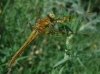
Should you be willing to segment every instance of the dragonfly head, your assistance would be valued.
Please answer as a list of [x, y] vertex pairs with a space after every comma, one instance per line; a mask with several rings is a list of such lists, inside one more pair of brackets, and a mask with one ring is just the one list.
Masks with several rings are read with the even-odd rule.
[[53, 13], [49, 13], [47, 16], [49, 17], [51, 21], [54, 21], [55, 19], [55, 15]]

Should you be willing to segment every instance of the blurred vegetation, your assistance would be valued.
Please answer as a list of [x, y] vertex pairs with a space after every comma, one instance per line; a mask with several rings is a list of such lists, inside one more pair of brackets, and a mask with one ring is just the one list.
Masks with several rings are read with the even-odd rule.
[[[57, 18], [65, 16], [73, 16], [75, 17], [68, 22], [67, 22], [56, 24], [59, 27], [64, 27], [63, 30], [68, 30], [68, 27], [74, 34], [69, 35], [67, 34], [63, 34], [57, 35], [59, 34], [54, 34], [50, 35], [42, 34], [35, 39], [35, 41], [31, 42], [27, 47], [21, 56], [14, 62], [12, 70], [10, 74], [100, 74], [100, 24], [100, 1], [98, 0], [71, 0], [22, 0], [1, 0], [0, 3], [0, 74], [4, 74], [7, 68], [8, 63], [11, 58], [18, 49], [25, 41], [28, 37], [32, 30], [32, 26], [34, 26], [36, 18], [44, 17], [47, 13], [52, 12], [56, 15]], [[33, 24], [31, 25], [27, 24], [29, 23]], [[53, 28], [56, 29], [56, 26]], [[62, 9], [64, 8], [65, 10]], [[86, 12], [91, 12], [89, 13]], [[66, 27], [67, 24], [67, 29]]]

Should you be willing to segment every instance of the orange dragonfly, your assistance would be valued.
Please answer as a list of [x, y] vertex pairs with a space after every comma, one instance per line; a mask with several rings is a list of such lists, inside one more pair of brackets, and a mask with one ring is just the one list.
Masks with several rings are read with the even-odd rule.
[[27, 45], [38, 36], [39, 33], [41, 32], [47, 27], [51, 25], [53, 24], [51, 23], [56, 23], [60, 22], [67, 21], [72, 17], [70, 16], [64, 17], [56, 19], [54, 14], [52, 13], [50, 13], [46, 15], [46, 17], [39, 19], [38, 18], [34, 27], [33, 26], [34, 29], [29, 36], [26, 41], [18, 50], [13, 56], [8, 64], [8, 66], [10, 69], [12, 65], [17, 58], [24, 50]]

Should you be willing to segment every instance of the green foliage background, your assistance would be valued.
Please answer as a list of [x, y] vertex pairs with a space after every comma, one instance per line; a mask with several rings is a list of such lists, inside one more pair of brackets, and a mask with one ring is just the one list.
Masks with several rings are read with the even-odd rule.
[[[32, 26], [34, 26], [36, 18], [44, 17], [47, 13], [52, 12], [56, 15], [57, 18], [62, 17], [66, 15], [75, 15], [73, 19], [71, 21], [62, 23], [56, 24], [58, 26], [59, 24], [62, 28], [63, 27], [67, 25], [73, 32], [77, 32], [77, 34], [68, 35], [66, 34], [55, 35], [57, 34], [50, 35], [40, 34], [34, 41], [30, 43], [20, 57], [19, 56], [15, 62], [14, 62], [12, 70], [10, 74], [100, 74], [100, 24], [100, 9], [99, 0], [83, 0], [85, 1], [79, 0], [1, 0], [0, 3], [0, 74], [4, 74], [4, 73], [7, 69], [8, 62], [21, 45], [23, 44], [28, 37], [32, 30]], [[92, 14], [86, 14], [86, 12], [92, 12]], [[66, 10], [65, 12], [62, 8], [63, 8], [67, 9]], [[31, 22], [31, 25], [27, 24]], [[68, 28], [64, 28], [65, 30]], [[74, 14], [77, 13], [76, 15]]]

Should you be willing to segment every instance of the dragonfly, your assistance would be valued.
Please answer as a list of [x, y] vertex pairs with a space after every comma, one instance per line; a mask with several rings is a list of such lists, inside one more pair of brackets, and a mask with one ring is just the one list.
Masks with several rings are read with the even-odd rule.
[[67, 21], [71, 19], [73, 17], [69, 16], [63, 17], [62, 18], [58, 18], [56, 19], [55, 15], [52, 13], [47, 14], [44, 18], [37, 19], [35, 25], [34, 27], [33, 25], [33, 30], [25, 42], [18, 50], [12, 57], [9, 63], [8, 62], [8, 67], [11, 68], [12, 66], [12, 65], [17, 58], [24, 50], [27, 45], [31, 42], [42, 32], [43, 32], [43, 30], [47, 27], [48, 27], [54, 23], [57, 23]]

